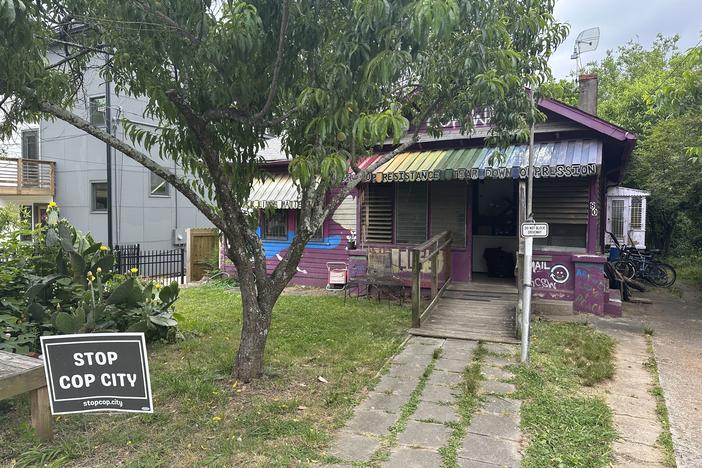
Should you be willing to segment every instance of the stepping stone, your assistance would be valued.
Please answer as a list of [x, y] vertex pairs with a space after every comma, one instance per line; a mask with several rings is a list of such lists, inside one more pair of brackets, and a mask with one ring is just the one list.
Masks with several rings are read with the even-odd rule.
[[388, 433], [388, 429], [399, 419], [399, 415], [375, 410], [358, 410], [354, 415], [347, 425], [346, 429], [353, 432], [368, 433], [378, 435], [384, 435]]
[[516, 415], [520, 414], [521, 404], [520, 400], [509, 399], [496, 396], [487, 396], [484, 405], [480, 408], [480, 412], [485, 413], [489, 413], [499, 415]]
[[426, 366], [419, 365], [415, 364], [393, 364], [390, 369], [386, 375], [392, 377], [405, 378], [407, 379], [412, 378], [418, 380], [424, 373], [426, 369]]
[[438, 449], [446, 445], [452, 432], [451, 429], [441, 424], [427, 423], [409, 420], [405, 431], [399, 434], [398, 441], [400, 444], [424, 447]]
[[446, 359], [442, 356], [436, 363], [435, 368], [437, 370], [443, 370], [451, 372], [457, 372], [462, 373], [470, 364], [470, 360], [464, 359], [457, 360], [453, 359]]
[[408, 396], [402, 395], [389, 395], [382, 393], [371, 392], [366, 400], [365, 400], [358, 406], [357, 410], [380, 410], [392, 413], [399, 413], [401, 409], [408, 400]]
[[382, 393], [390, 392], [390, 393], [398, 395], [409, 396], [414, 390], [419, 382], [419, 378], [412, 378], [412, 379], [393, 377], [388, 375], [385, 375], [374, 389], [375, 392]]
[[468, 459], [457, 458], [457, 463], [460, 468], [502, 468], [498, 466], [500, 465], [495, 465], [491, 463], [487, 463]]
[[429, 358], [433, 357], [434, 352], [437, 347], [423, 345], [417, 344], [408, 344], [400, 354], [404, 354], [414, 356], [428, 356]]
[[454, 386], [461, 382], [463, 378], [462, 374], [453, 372], [449, 372], [442, 370], [437, 370], [435, 369], [432, 373], [427, 381], [427, 385], [435, 385]]
[[440, 423], [444, 423], [458, 421], [459, 418], [455, 410], [452, 406], [438, 404], [433, 402], [421, 401], [412, 417], [414, 420], [429, 420]]
[[441, 385], [435, 385], [427, 383], [422, 393], [421, 397], [423, 401], [438, 402], [452, 402], [455, 398], [457, 392], [451, 388], [447, 386]]
[[512, 372], [505, 370], [501, 367], [487, 366], [482, 366], [481, 369], [483, 375], [489, 380], [497, 380], [506, 381], [511, 379], [515, 376]]
[[426, 337], [415, 337], [417, 336], [411, 338], [408, 344], [418, 344], [423, 345], [434, 346], [435, 348], [440, 347], [444, 344], [445, 339], [441, 339]]
[[329, 450], [329, 454], [346, 461], [367, 461], [375, 452], [379, 448], [381, 441], [371, 437], [341, 431]]
[[484, 346], [486, 350], [490, 353], [495, 354], [503, 354], [513, 356], [516, 354], [517, 346], [500, 343], [485, 343]]
[[443, 345], [443, 349], [445, 353], [447, 352], [451, 353], [455, 352], [466, 353], [471, 353], [476, 350], [479, 344], [475, 341], [465, 340], [447, 339]]
[[519, 467], [520, 463], [519, 443], [509, 440], [499, 439], [481, 435], [469, 433], [464, 437], [462, 447], [457, 453], [458, 457], [475, 461], [495, 464], [500, 466]]
[[392, 450], [388, 461], [380, 466], [391, 468], [414, 468], [437, 467], [442, 466], [442, 460], [441, 456], [438, 452], [430, 450], [416, 448], [400, 447]]
[[487, 366], [502, 367], [514, 364], [516, 363], [512, 360], [504, 357], [488, 355], [483, 358], [483, 364]]
[[516, 391], [516, 388], [514, 384], [506, 383], [493, 380], [487, 380], [481, 383], [481, 389], [482, 393], [504, 395], [512, 393]]
[[470, 433], [512, 440], [519, 442], [521, 438], [519, 426], [519, 417], [515, 415], [506, 415], [500, 416], [492, 414], [480, 413], [473, 416], [468, 431]]

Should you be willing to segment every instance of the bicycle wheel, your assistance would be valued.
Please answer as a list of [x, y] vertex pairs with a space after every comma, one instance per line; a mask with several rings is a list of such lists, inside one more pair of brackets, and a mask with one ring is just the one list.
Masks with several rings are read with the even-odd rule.
[[671, 265], [659, 262], [657, 262], [652, 265], [652, 269], [656, 272], [656, 281], [652, 281], [656, 286], [665, 287], [671, 287], [675, 283], [676, 279], [676, 271]]
[[634, 278], [636, 274], [636, 269], [632, 262], [625, 260], [618, 260], [613, 262], [612, 263], [612, 267], [620, 274], [626, 279], [630, 280]]

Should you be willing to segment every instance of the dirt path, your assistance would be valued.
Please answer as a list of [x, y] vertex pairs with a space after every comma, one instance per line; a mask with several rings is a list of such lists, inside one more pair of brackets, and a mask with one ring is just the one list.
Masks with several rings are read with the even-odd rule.
[[667, 291], [659, 290], [649, 292], [644, 295], [655, 302], [651, 305], [629, 304], [625, 310], [626, 315], [639, 317], [654, 329], [653, 342], [660, 375], [660, 382], [663, 389], [668, 410], [677, 465], [681, 468], [702, 466], [702, 303], [699, 292], [686, 285], [680, 285], [681, 295], [677, 296]]

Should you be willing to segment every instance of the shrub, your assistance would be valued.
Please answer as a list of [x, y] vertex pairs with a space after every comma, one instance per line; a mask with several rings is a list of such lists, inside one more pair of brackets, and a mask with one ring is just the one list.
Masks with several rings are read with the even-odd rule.
[[[166, 286], [138, 278], [136, 269], [125, 276], [112, 274], [115, 260], [109, 249], [93, 239], [90, 234], [84, 235], [78, 231], [65, 219], [60, 218], [56, 205], [49, 207], [47, 226], [34, 231], [18, 230], [6, 235], [0, 246], [0, 349], [21, 353], [38, 351], [40, 335], [118, 331], [143, 331], [148, 340], [174, 340], [177, 322], [173, 317], [174, 305], [179, 293], [178, 283], [174, 282]], [[32, 241], [22, 241], [28, 235]]]

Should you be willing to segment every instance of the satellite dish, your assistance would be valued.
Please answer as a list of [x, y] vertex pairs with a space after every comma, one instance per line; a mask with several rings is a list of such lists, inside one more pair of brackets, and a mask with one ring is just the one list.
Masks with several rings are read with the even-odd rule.
[[577, 71], [579, 72], [582, 67], [580, 58], [582, 53], [593, 51], [597, 49], [599, 43], [600, 33], [600, 27], [594, 27], [582, 31], [577, 37], [575, 41], [573, 53], [570, 58], [576, 60]]

